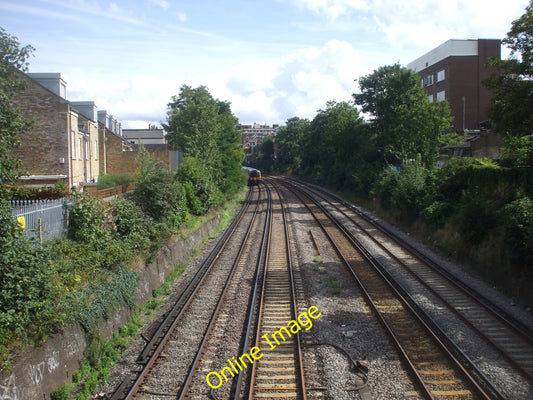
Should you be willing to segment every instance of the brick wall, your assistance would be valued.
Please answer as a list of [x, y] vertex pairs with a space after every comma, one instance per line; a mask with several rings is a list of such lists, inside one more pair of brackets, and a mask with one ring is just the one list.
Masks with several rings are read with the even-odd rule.
[[99, 142], [100, 154], [99, 156], [103, 163], [105, 159], [105, 174], [118, 174], [127, 173], [133, 175], [136, 170], [135, 160], [137, 155], [132, 146], [126, 142], [120, 137], [112, 133], [101, 124], [100, 123], [99, 132]]
[[28, 175], [69, 175], [69, 141], [67, 135], [70, 116], [68, 101], [62, 99], [46, 89], [30, 80], [24, 74], [20, 77], [30, 84], [27, 88], [14, 94], [13, 100], [22, 112], [26, 120], [33, 121], [33, 128], [28, 132], [20, 136], [21, 146], [14, 151], [14, 156], [22, 160], [23, 165]]
[[[21, 73], [19, 77], [29, 84], [25, 89], [14, 94], [13, 101], [20, 109], [27, 120], [33, 121], [32, 130], [20, 136], [21, 146], [14, 151], [14, 156], [21, 159], [27, 175], [66, 175], [70, 186], [94, 180], [98, 177], [100, 167], [97, 155], [91, 150], [90, 143], [94, 148], [94, 143], [98, 138], [98, 129], [96, 124], [82, 117], [72, 109], [68, 101], [55, 94]], [[84, 127], [84, 133], [79, 129], [79, 125]]]

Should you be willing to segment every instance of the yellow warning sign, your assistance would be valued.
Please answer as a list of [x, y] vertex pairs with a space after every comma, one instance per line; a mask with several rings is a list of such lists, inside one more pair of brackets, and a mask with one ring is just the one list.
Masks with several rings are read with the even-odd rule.
[[17, 221], [20, 227], [24, 230], [25, 230], [26, 225], [25, 216], [20, 216], [22, 217], [17, 217]]

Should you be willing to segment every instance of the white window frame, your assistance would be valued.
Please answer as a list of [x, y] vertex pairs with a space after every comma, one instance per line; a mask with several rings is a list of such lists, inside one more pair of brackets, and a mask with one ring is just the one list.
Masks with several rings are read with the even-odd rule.
[[78, 138], [78, 142], [79, 154], [78, 159], [81, 160], [83, 159], [83, 151], [82, 142], [82, 138]]
[[442, 91], [437, 92], [436, 96], [436, 100], [439, 102], [447, 100], [446, 99], [446, 93], [444, 90]]
[[75, 133], [72, 129], [71, 131], [71, 157], [72, 159], [76, 159], [76, 148], [75, 137]]
[[445, 70], [443, 69], [439, 71], [438, 70], [437, 75], [436, 73], [437, 78], [436, 82], [440, 82], [445, 80]]

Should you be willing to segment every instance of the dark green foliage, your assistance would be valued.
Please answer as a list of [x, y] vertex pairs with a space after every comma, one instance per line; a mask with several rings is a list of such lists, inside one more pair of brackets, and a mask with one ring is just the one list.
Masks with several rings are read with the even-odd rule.
[[82, 192], [75, 195], [72, 199], [74, 203], [73, 207], [69, 211], [69, 224], [68, 235], [70, 239], [85, 243], [92, 243], [110, 239], [111, 235], [110, 231], [105, 226], [110, 223], [110, 211], [104, 201], [100, 200], [93, 196]]
[[130, 184], [135, 181], [134, 177], [129, 174], [124, 173], [122, 174], [100, 174], [98, 178], [98, 188], [99, 190], [113, 187], [117, 186]]
[[511, 54], [509, 60], [491, 60], [488, 64], [494, 68], [495, 72], [485, 83], [493, 94], [493, 102], [490, 112], [491, 120], [496, 129], [507, 136], [506, 155], [514, 165], [533, 165], [533, 147], [530, 136], [533, 129], [533, 24], [533, 4], [531, 0], [524, 13], [520, 18], [513, 22], [510, 30], [502, 42], [510, 48]]
[[49, 324], [53, 324], [55, 309], [51, 303], [51, 299], [53, 291], [49, 273], [49, 263], [43, 250], [24, 237], [15, 220], [11, 215], [9, 203], [0, 199], [0, 356], [4, 351], [6, 346], [15, 338], [25, 339], [48, 328], [38, 323], [42, 319], [47, 319]]
[[220, 175], [221, 182], [219, 187], [226, 200], [231, 199], [246, 182], [246, 175], [242, 172], [241, 164], [244, 159], [244, 152], [241, 145], [240, 134], [236, 128], [237, 120], [231, 112], [230, 103], [218, 101], [219, 107], [219, 117], [221, 121], [219, 136], [218, 141], [218, 146], [221, 154]]
[[464, 192], [457, 206], [457, 214], [453, 217], [457, 222], [458, 229], [461, 236], [467, 243], [474, 245], [480, 244], [484, 240], [485, 240], [497, 225], [497, 213], [501, 205], [495, 202], [489, 197], [481, 195], [474, 187], [469, 190]]
[[19, 77], [17, 70], [26, 71], [28, 67], [27, 61], [34, 49], [31, 45], [21, 47], [17, 38], [8, 34], [4, 29], [0, 27], [0, 197], [7, 198], [9, 193], [6, 193], [7, 185], [15, 182], [21, 173], [21, 162], [12, 156], [12, 150], [20, 145], [19, 136], [31, 128], [31, 122], [25, 121], [21, 111], [13, 105], [11, 97], [14, 91], [22, 89], [24, 86], [23, 81]]
[[530, 270], [533, 266], [533, 202], [530, 197], [524, 196], [506, 205], [503, 210], [503, 217], [505, 233], [504, 237], [509, 250], [509, 254], [514, 263]]
[[400, 170], [390, 168], [384, 171], [374, 188], [374, 193], [384, 208], [392, 208], [400, 210], [406, 215], [410, 217], [418, 217], [421, 211], [425, 209], [430, 203], [433, 195], [432, 188], [432, 178], [429, 172], [418, 162], [405, 163]]
[[92, 332], [96, 327], [97, 322], [99, 318], [109, 318], [114, 310], [123, 305], [130, 307], [135, 306], [135, 292], [138, 278], [136, 274], [123, 268], [119, 268], [114, 272], [110, 272], [102, 276], [98, 282], [89, 285], [76, 295], [76, 302], [73, 307], [72, 314], [73, 320], [80, 323], [87, 332]]
[[136, 185], [133, 195], [134, 201], [152, 218], [158, 222], [163, 222], [169, 227], [176, 228], [185, 220], [187, 211], [185, 203], [185, 192], [182, 186], [166, 168], [163, 163], [153, 158], [141, 145], [139, 148], [139, 154], [137, 158], [137, 166]]
[[185, 186], [187, 195], [187, 205], [191, 213], [195, 215], [201, 215], [208, 211], [215, 203], [218, 190], [215, 185], [208, 169], [199, 159], [193, 158], [186, 158], [177, 171], [177, 179]]
[[420, 79], [417, 73], [397, 65], [381, 67], [369, 75], [362, 77], [358, 80], [361, 92], [354, 95], [355, 103], [361, 106], [363, 112], [371, 114], [373, 118], [370, 124], [377, 151], [381, 155], [383, 163], [399, 166], [403, 161], [416, 159], [418, 155], [422, 155], [422, 161], [427, 168], [432, 168], [436, 162], [437, 147], [440, 137], [450, 126], [450, 111], [446, 102], [431, 103], [420, 85]]
[[[236, 128], [237, 120], [231, 112], [230, 103], [214, 99], [204, 85], [194, 89], [185, 85], [181, 87], [179, 96], [173, 96], [169, 106], [167, 122], [164, 126], [167, 131], [167, 138], [173, 147], [182, 150], [185, 157], [197, 159], [205, 168], [210, 179], [220, 191], [214, 204], [232, 197], [244, 183], [241, 165], [244, 158], [244, 153], [240, 145], [240, 136]], [[195, 213], [202, 213], [206, 211], [198, 210], [195, 203]], [[205, 201], [201, 199], [202, 207], [206, 205]], [[195, 194], [199, 188], [194, 187]]]
[[310, 126], [309, 120], [296, 117], [294, 117], [287, 120], [285, 125], [280, 128], [276, 136], [276, 142], [279, 147], [278, 157], [276, 161], [276, 169], [283, 171], [291, 171], [295, 173], [299, 173], [302, 166], [302, 154], [303, 138]]
[[145, 236], [150, 232], [152, 222], [151, 218], [144, 214], [139, 205], [129, 198], [119, 197], [111, 203], [111, 213], [115, 227], [116, 235], [120, 238], [125, 238]]
[[271, 172], [273, 169], [275, 159], [274, 156], [274, 143], [271, 137], [266, 136], [263, 141], [257, 161], [257, 168], [264, 172], [263, 173], [267, 172]]
[[221, 127], [220, 113], [221, 109], [220, 104], [211, 95], [207, 87], [203, 86], [194, 89], [186, 85], [182, 85], [179, 96], [173, 96], [168, 111], [168, 124], [164, 125], [167, 132], [167, 137], [171, 145], [182, 150], [185, 157], [196, 157], [204, 162], [208, 169], [212, 171], [219, 169], [221, 156], [217, 141]]

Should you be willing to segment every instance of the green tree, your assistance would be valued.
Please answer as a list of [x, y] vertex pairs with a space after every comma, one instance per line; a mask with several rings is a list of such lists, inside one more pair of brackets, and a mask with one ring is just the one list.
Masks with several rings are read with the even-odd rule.
[[7, 189], [5, 185], [16, 181], [21, 172], [21, 162], [12, 156], [12, 150], [20, 145], [19, 136], [31, 128], [31, 123], [24, 120], [24, 118], [20, 110], [14, 106], [11, 97], [14, 91], [19, 90], [24, 86], [22, 81], [17, 77], [18, 71], [26, 71], [28, 65], [27, 60], [34, 49], [31, 45], [21, 47], [17, 38], [8, 34], [4, 29], [0, 27], [0, 139], [0, 197], [4, 198], [8, 196]]
[[218, 144], [221, 157], [221, 175], [222, 181], [220, 188], [227, 199], [231, 197], [244, 185], [245, 179], [245, 175], [242, 171], [242, 164], [245, 155], [241, 145], [240, 134], [236, 128], [238, 120], [232, 113], [229, 102], [218, 101], [219, 106], [220, 130], [218, 140]]
[[162, 222], [171, 228], [177, 227], [184, 221], [187, 211], [185, 203], [185, 192], [181, 185], [175, 178], [166, 168], [163, 163], [156, 159], [140, 144], [136, 161], [137, 162], [136, 184], [133, 196], [137, 204], [152, 218], [158, 222]]
[[491, 120], [496, 130], [507, 136], [506, 156], [513, 159], [517, 164], [533, 165], [533, 142], [530, 135], [533, 130], [533, 3], [531, 0], [523, 15], [513, 22], [510, 30], [502, 41], [511, 49], [510, 59], [504, 60], [489, 60], [489, 65], [496, 68], [496, 72], [485, 82], [488, 88], [493, 91], [493, 105], [490, 112]]
[[358, 79], [361, 92], [353, 95], [356, 104], [361, 106], [363, 112], [371, 115], [370, 127], [375, 138], [376, 146], [385, 163], [399, 166], [403, 161], [416, 159], [418, 154], [422, 155], [424, 164], [429, 167], [434, 165], [436, 158], [439, 138], [450, 126], [451, 121], [449, 108], [446, 102], [440, 102], [432, 103], [420, 86], [420, 77], [414, 72], [396, 64], [392, 66], [383, 66], [371, 74]]
[[359, 163], [363, 161], [358, 145], [364, 133], [364, 123], [356, 107], [346, 102], [329, 101], [325, 110], [320, 110], [310, 124], [303, 137], [302, 144], [303, 155], [302, 164], [303, 170], [319, 182], [341, 188], [346, 186], [356, 172]]
[[191, 213], [195, 215], [201, 215], [207, 212], [211, 206], [215, 205], [218, 193], [218, 189], [214, 184], [209, 172], [204, 164], [198, 159], [190, 157], [186, 157], [177, 172], [177, 179], [183, 184], [186, 191], [187, 199], [187, 205]]
[[217, 141], [221, 130], [220, 105], [211, 95], [205, 85], [194, 89], [186, 85], [182, 85], [179, 96], [173, 96], [169, 105], [167, 124], [164, 124], [169, 142], [174, 148], [181, 148], [185, 157], [194, 157], [204, 162], [210, 171], [219, 170], [221, 157]]
[[260, 148], [260, 152], [257, 161], [258, 168], [264, 172], [270, 172], [272, 171], [275, 159], [274, 158], [275, 155], [274, 142], [270, 136], [265, 136], [262, 144]]
[[276, 142], [279, 147], [279, 152], [276, 161], [276, 168], [283, 171], [290, 171], [299, 172], [302, 165], [302, 141], [306, 131], [309, 129], [310, 124], [310, 120], [294, 117], [287, 120], [285, 126], [280, 128], [276, 136]]

